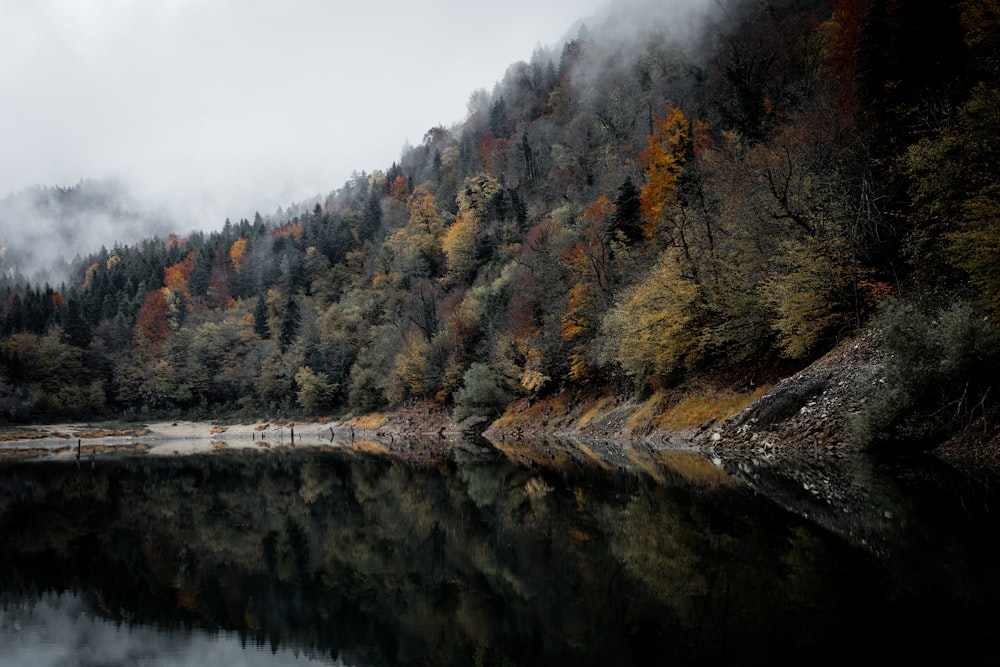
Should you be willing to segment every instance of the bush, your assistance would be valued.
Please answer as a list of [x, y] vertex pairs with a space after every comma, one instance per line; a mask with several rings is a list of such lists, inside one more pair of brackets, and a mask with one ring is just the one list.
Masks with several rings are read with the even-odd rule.
[[454, 419], [460, 422], [470, 418], [480, 418], [491, 419], [500, 413], [509, 400], [507, 396], [499, 386], [492, 370], [483, 363], [473, 363], [463, 376], [463, 386], [456, 391], [454, 396], [455, 404]]
[[850, 443], [865, 447], [889, 447], [899, 449], [926, 449], [938, 444], [951, 434], [967, 426], [978, 416], [985, 414], [989, 401], [996, 401], [992, 386], [1000, 370], [1000, 336], [991, 321], [966, 302], [958, 302], [936, 313], [925, 313], [905, 302], [893, 301], [883, 308], [874, 323], [881, 335], [881, 344], [888, 356], [881, 378], [872, 378], [863, 408], [848, 423], [847, 438]]

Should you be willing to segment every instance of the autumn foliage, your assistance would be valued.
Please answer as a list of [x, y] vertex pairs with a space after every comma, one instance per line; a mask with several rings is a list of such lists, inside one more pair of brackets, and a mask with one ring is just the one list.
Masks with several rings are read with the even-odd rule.
[[154, 355], [161, 350], [167, 338], [170, 334], [170, 329], [167, 318], [167, 309], [166, 288], [150, 291], [138, 313], [135, 326], [134, 337], [134, 343], [138, 351], [150, 355]]
[[[657, 395], [706, 375], [751, 378], [807, 363], [865, 325], [886, 299], [909, 294], [968, 302], [993, 321], [1000, 310], [998, 203], [998, 15], [996, 2], [903, 3], [860, 0], [724, 2], [728, 20], [676, 42], [668, 25], [649, 25], [636, 40], [621, 40], [612, 26], [599, 23], [556, 50], [540, 49], [529, 62], [513, 64], [494, 91], [472, 94], [463, 124], [435, 128], [387, 169], [356, 174], [334, 192], [271, 214], [222, 224], [221, 229], [101, 250], [74, 263], [65, 289], [32, 287], [12, 278], [1, 281], [0, 343], [38, 341], [92, 364], [73, 384], [106, 399], [81, 402], [115, 412], [363, 412], [425, 399], [460, 406], [469, 415], [493, 415], [504, 401], [575, 389]], [[11, 365], [0, 379], [0, 400], [26, 406], [37, 389]]]

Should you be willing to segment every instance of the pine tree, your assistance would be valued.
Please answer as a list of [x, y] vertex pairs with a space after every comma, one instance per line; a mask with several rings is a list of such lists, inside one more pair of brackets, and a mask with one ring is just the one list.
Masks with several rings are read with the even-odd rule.
[[618, 190], [613, 217], [613, 227], [616, 231], [620, 231], [626, 238], [630, 244], [642, 239], [641, 221], [640, 217], [641, 209], [640, 194], [630, 177], [627, 177]]
[[289, 296], [285, 305], [284, 314], [280, 323], [278, 341], [283, 352], [293, 342], [297, 334], [301, 318], [298, 305], [292, 296]]
[[72, 297], [66, 302], [66, 310], [64, 319], [62, 336], [63, 342], [76, 347], [84, 348], [90, 343], [91, 337], [91, 330], [89, 324], [83, 316], [80, 306], [79, 299]]
[[270, 330], [268, 324], [267, 304], [262, 293], [257, 297], [253, 313], [254, 323], [253, 327], [255, 332], [260, 338], [265, 340], [270, 338]]

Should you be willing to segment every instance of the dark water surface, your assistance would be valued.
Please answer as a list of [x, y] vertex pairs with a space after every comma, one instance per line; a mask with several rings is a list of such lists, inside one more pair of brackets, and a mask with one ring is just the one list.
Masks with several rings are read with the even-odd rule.
[[856, 664], [913, 660], [959, 664], [1000, 664], [1000, 538], [996, 496], [987, 477], [969, 478], [932, 461], [876, 462], [865, 459], [707, 459], [694, 452], [576, 451], [549, 443], [546, 456], [522, 457], [471, 445], [442, 462], [427, 464], [341, 448], [260, 452], [223, 451], [182, 457], [108, 456], [92, 461], [0, 461], [0, 665], [306, 665], [545, 665]]

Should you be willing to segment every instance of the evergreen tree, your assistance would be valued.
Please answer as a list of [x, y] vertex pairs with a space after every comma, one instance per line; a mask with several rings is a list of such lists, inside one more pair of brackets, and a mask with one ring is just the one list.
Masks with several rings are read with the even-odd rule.
[[270, 331], [268, 326], [267, 307], [263, 293], [257, 297], [253, 313], [254, 323], [254, 331], [260, 338], [265, 340], [270, 338]]
[[358, 233], [360, 239], [364, 240], [373, 238], [379, 230], [382, 220], [381, 199], [376, 189], [371, 187], [363, 212], [361, 224]]
[[283, 352], [293, 342], [298, 332], [301, 317], [298, 305], [293, 297], [289, 296], [286, 302], [283, 316], [279, 328], [278, 341]]
[[620, 231], [625, 236], [629, 243], [634, 243], [642, 238], [640, 211], [641, 207], [640, 195], [631, 178], [627, 177], [619, 189], [615, 204], [615, 212], [613, 218], [613, 226], [616, 231]]
[[63, 326], [62, 337], [63, 342], [76, 347], [83, 348], [90, 344], [91, 336], [91, 331], [90, 326], [82, 314], [79, 299], [72, 297], [67, 300]]
[[510, 133], [506, 104], [502, 95], [493, 105], [490, 111], [490, 130], [494, 137], [499, 138], [507, 138]]

